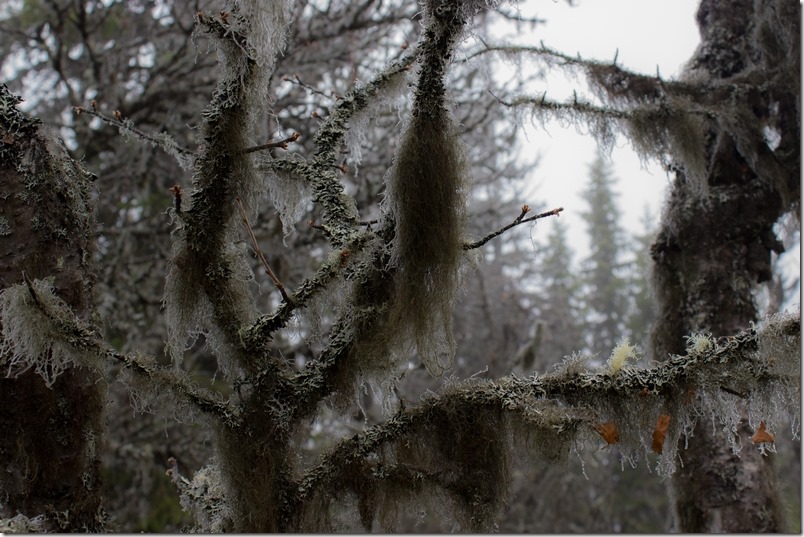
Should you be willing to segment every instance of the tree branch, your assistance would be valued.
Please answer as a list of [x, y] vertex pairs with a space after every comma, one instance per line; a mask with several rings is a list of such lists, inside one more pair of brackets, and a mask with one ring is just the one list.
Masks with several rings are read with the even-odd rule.
[[233, 424], [236, 420], [234, 408], [207, 391], [197, 386], [188, 378], [171, 369], [160, 367], [152, 357], [136, 357], [118, 352], [103, 342], [95, 330], [75, 316], [69, 306], [53, 293], [45, 297], [41, 296], [34, 283], [24, 275], [25, 284], [35, 306], [57, 329], [67, 343], [76, 350], [120, 363], [134, 374], [149, 380], [144, 384], [154, 394], [166, 391], [175, 395], [178, 399], [187, 403], [193, 408], [206, 414], [212, 415], [227, 423]]
[[521, 214], [511, 223], [496, 231], [489, 234], [477, 241], [470, 243], [466, 243], [462, 246], [464, 250], [469, 250], [479, 248], [494, 238], [500, 235], [518, 225], [551, 216], [559, 216], [564, 209], [563, 206], [528, 218], [523, 218], [530, 210], [529, 205], [523, 205]]
[[275, 331], [285, 327], [296, 309], [303, 307], [318, 293], [323, 290], [342, 273], [346, 266], [366, 244], [371, 237], [371, 233], [366, 232], [355, 235], [351, 241], [338, 250], [330, 254], [327, 259], [319, 268], [314, 275], [298, 285], [296, 291], [271, 314], [262, 316], [250, 327], [243, 331], [242, 337], [247, 348], [252, 349], [258, 348], [261, 342], [269, 341]]
[[[693, 338], [685, 356], [675, 356], [649, 369], [624, 368], [618, 374], [579, 372], [569, 363], [566, 370], [546, 375], [523, 378], [512, 376], [493, 381], [468, 381], [448, 387], [440, 394], [431, 396], [415, 407], [402, 408], [390, 419], [344, 440], [323, 456], [320, 463], [305, 474], [298, 484], [296, 506], [302, 506], [317, 494], [343, 490], [344, 483], [353, 482], [355, 473], [364, 468], [362, 478], [381, 478], [383, 474], [377, 471], [385, 461], [406, 461], [402, 449], [415, 450], [416, 436], [425, 433], [439, 435], [444, 422], [470, 435], [486, 415], [497, 421], [497, 434], [502, 435], [514, 424], [535, 430], [534, 435], [552, 435], [552, 439], [533, 440], [540, 445], [552, 445], [566, 456], [563, 446], [578, 440], [579, 433], [599, 430], [599, 423], [613, 419], [632, 434], [622, 436], [628, 450], [649, 449], [656, 415], [673, 406], [672, 418], [676, 423], [676, 436], [685, 430], [680, 424], [699, 419], [702, 413], [717, 411], [709, 405], [705, 396], [717, 398], [720, 391], [750, 397], [753, 390], [737, 391], [722, 384], [721, 379], [738, 377], [727, 372], [739, 370], [754, 390], [799, 383], [796, 371], [778, 373], [784, 367], [797, 361], [801, 331], [799, 314], [774, 317], [758, 330], [751, 329], [718, 342]], [[785, 402], [794, 413], [799, 401], [794, 390], [786, 395]], [[422, 460], [423, 467], [409, 467], [413, 475], [428, 475], [433, 470]], [[481, 467], [490, 461], [473, 459], [472, 463]], [[763, 346], [772, 346], [772, 355], [763, 354]], [[426, 442], [437, 445], [439, 440], [428, 435]], [[690, 401], [691, 385], [698, 398]], [[547, 452], [548, 459], [557, 453]], [[667, 441], [666, 449], [675, 444]], [[433, 431], [427, 425], [438, 425]]]
[[131, 120], [123, 118], [119, 111], [115, 110], [114, 117], [108, 116], [96, 110], [97, 103], [93, 100], [91, 104], [92, 109], [90, 110], [80, 106], [74, 106], [73, 109], [76, 115], [86, 114], [98, 118], [105, 123], [118, 128], [122, 134], [129, 134], [142, 141], [149, 142], [152, 146], [157, 147], [176, 159], [180, 166], [185, 169], [190, 169], [194, 162], [196, 156], [194, 152], [186, 148], [179, 146], [169, 134], [165, 133], [148, 133], [135, 127]]
[[312, 183], [315, 201], [322, 204], [324, 210], [323, 215], [324, 224], [327, 228], [333, 245], [340, 248], [352, 231], [352, 226], [357, 220], [357, 216], [345, 202], [343, 188], [335, 172], [338, 167], [337, 162], [344, 136], [349, 128], [349, 120], [359, 111], [365, 109], [374, 97], [394, 79], [407, 71], [416, 58], [415, 52], [408, 52], [405, 56], [393, 62], [384, 70], [376, 75], [372, 81], [338, 101], [314, 137], [316, 147], [315, 154], [309, 162], [309, 173], [306, 178]]

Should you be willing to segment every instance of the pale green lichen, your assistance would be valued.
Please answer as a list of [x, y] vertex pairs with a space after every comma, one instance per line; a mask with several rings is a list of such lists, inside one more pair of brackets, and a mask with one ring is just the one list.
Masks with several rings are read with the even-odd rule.
[[704, 334], [694, 334], [685, 338], [687, 342], [687, 351], [692, 354], [702, 354], [711, 349], [714, 344], [710, 335]]
[[627, 364], [628, 360], [637, 360], [636, 349], [636, 345], [631, 345], [627, 338], [623, 337], [614, 348], [607, 362], [610, 374], [618, 374]]
[[233, 512], [226, 499], [227, 491], [221, 474], [219, 461], [213, 459], [210, 464], [195, 472], [191, 481], [181, 476], [175, 459], [171, 459], [172, 466], [168, 471], [168, 475], [179, 490], [180, 503], [184, 511], [192, 514], [198, 526], [197, 531], [203, 533], [222, 533], [232, 531], [232, 524]]
[[[385, 111], [391, 109], [401, 114], [403, 103], [402, 97], [408, 88], [409, 79], [404, 71], [390, 78], [386, 84], [377, 91], [366, 107], [356, 110], [349, 121], [348, 128], [344, 136], [344, 143], [346, 147], [346, 161], [354, 166], [356, 170], [362, 160], [363, 150], [367, 143], [367, 133], [369, 129], [369, 121]], [[356, 91], [361, 91], [364, 86], [359, 86]]]
[[74, 313], [55, 293], [50, 280], [34, 280], [30, 285], [24, 284], [13, 285], [0, 292], [0, 321], [2, 325], [2, 342], [0, 346], [0, 359], [9, 376], [17, 376], [30, 369], [42, 377], [48, 386], [52, 386], [61, 373], [70, 368], [80, 366], [96, 369], [99, 365], [96, 349], [87, 348], [85, 339], [79, 334], [73, 334], [70, 329], [74, 324]]

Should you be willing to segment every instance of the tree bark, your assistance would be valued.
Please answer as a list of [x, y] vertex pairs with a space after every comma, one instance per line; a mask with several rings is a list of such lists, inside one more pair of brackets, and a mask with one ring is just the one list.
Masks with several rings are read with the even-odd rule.
[[[707, 331], [716, 337], [735, 333], [756, 319], [757, 312], [752, 293], [755, 285], [771, 278], [770, 252], [783, 250], [771, 229], [780, 216], [793, 208], [800, 195], [800, 113], [800, 46], [798, 39], [785, 43], [785, 37], [800, 34], [800, 8], [792, 1], [703, 0], [697, 15], [703, 40], [688, 68], [716, 83], [739, 83], [760, 77], [768, 82], [751, 88], [744, 114], [756, 122], [752, 125], [710, 120], [707, 135], [708, 172], [705, 185], [693, 185], [683, 172], [677, 173], [657, 238], [651, 249], [654, 266], [654, 284], [659, 304], [659, 317], [652, 334], [652, 347], [655, 357], [684, 353], [684, 336]], [[762, 456], [752, 443], [746, 425], [739, 430], [743, 448], [739, 454], [732, 453], [722, 431], [713, 434], [712, 426], [699, 422], [686, 450], [680, 449], [684, 467], [673, 477], [671, 486], [675, 502], [677, 531], [702, 533], [717, 532], [780, 532], [786, 529], [777, 491], [772, 456]], [[777, 130], [780, 142], [774, 149], [761, 134], [752, 139], [744, 134], [758, 133], [764, 124]], [[782, 53], [774, 56], [774, 47]]]
[[[0, 486], [3, 496], [0, 506], [0, 518], [10, 518], [22, 515], [30, 520], [39, 517], [28, 529], [64, 532], [104, 530], [105, 515], [101, 506], [100, 461], [106, 388], [96, 372], [72, 367], [62, 373], [51, 386], [31, 369], [8, 378], [7, 356], [0, 356], [4, 371], [0, 383], [0, 466]], [[90, 176], [70, 158], [62, 144], [42, 127], [40, 122], [21, 113], [14, 106], [20, 101], [3, 84], [0, 88], [0, 255], [0, 288], [4, 290], [15, 284], [52, 277], [54, 290], [78, 315], [88, 319], [93, 311], [94, 277], [90, 269], [94, 252], [94, 216], [90, 195]]]

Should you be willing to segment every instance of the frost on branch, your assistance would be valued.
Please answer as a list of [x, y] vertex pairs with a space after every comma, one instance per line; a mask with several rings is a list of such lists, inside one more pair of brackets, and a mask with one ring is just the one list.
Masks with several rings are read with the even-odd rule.
[[691, 432], [696, 421], [710, 422], [726, 431], [734, 449], [765, 449], [736, 443], [740, 413], [737, 402], [744, 402], [753, 427], [777, 435], [788, 417], [794, 425], [793, 436], [798, 437], [800, 388], [799, 354], [800, 340], [800, 313], [776, 315], [758, 327], [718, 341], [693, 337], [685, 355], [675, 356], [646, 370], [625, 365], [617, 371], [588, 372], [576, 358], [558, 366], [555, 372], [541, 376], [455, 382], [411, 408], [402, 409], [385, 422], [341, 442], [326, 454], [320, 464], [307, 472], [299, 484], [299, 507], [291, 504], [297, 526], [312, 531], [332, 531], [331, 508], [335, 504], [347, 506], [368, 532], [376, 520], [384, 530], [391, 531], [408, 504], [453, 513], [463, 531], [488, 531], [505, 503], [513, 454], [561, 463], [571, 451], [578, 451], [585, 445], [615, 444], [625, 463], [656, 460], [656, 470], [661, 476], [673, 473], [684, 454], [678, 440]]

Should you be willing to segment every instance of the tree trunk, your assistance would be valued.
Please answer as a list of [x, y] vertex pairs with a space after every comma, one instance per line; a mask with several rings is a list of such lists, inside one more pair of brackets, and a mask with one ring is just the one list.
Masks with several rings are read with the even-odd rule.
[[[651, 249], [659, 314], [652, 336], [652, 348], [656, 358], [685, 352], [684, 336], [707, 331], [716, 337], [736, 333], [756, 320], [757, 313], [752, 294], [755, 285], [771, 278], [770, 252], [782, 249], [771, 228], [782, 214], [792, 209], [800, 194], [800, 124], [798, 111], [800, 66], [800, 9], [793, 1], [703, 0], [697, 15], [703, 41], [689, 66], [691, 71], [719, 82], [766, 77], [766, 90], [746, 98], [745, 115], [731, 125], [725, 120], [710, 120], [707, 135], [708, 172], [703, 185], [695, 185], [680, 171], [676, 176], [659, 234]], [[717, 532], [777, 532], [786, 530], [777, 492], [772, 456], [762, 456], [752, 443], [747, 427], [741, 427], [742, 452], [733, 455], [721, 430], [713, 435], [711, 423], [698, 423], [687, 449], [679, 449], [684, 466], [672, 479], [678, 531], [702, 533]], [[760, 133], [764, 125], [776, 130], [781, 141], [774, 149]], [[795, 42], [784, 40], [794, 34]]]
[[[100, 461], [106, 388], [96, 372], [72, 367], [62, 372], [49, 387], [43, 377], [30, 369], [20, 374], [9, 375], [8, 354], [0, 357], [4, 369], [0, 384], [0, 430], [0, 486], [3, 496], [0, 506], [0, 518], [17, 518], [13, 528], [31, 531], [103, 531], [105, 515], [101, 506]], [[90, 177], [67, 154], [63, 146], [35, 120], [19, 112], [14, 106], [20, 101], [3, 84], [0, 88], [0, 251], [3, 260], [0, 266], [0, 286], [4, 291], [14, 284], [52, 277], [55, 291], [78, 315], [88, 317], [92, 314], [94, 278], [89, 269], [94, 253], [94, 217], [90, 199]], [[4, 351], [11, 352], [4, 340]]]

